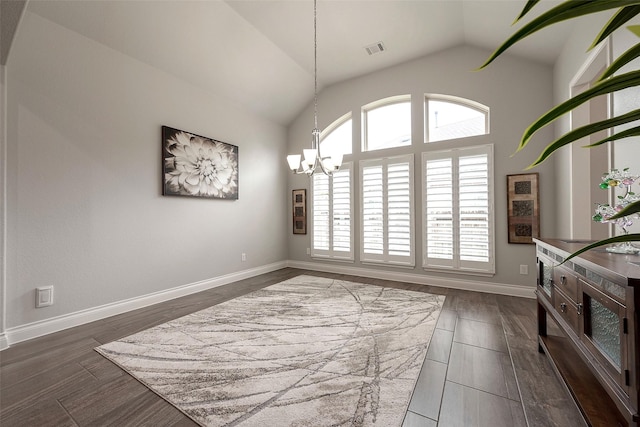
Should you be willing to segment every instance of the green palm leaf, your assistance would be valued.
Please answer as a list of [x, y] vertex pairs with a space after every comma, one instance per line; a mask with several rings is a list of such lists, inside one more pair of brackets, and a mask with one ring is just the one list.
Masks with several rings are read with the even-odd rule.
[[598, 146], [607, 142], [618, 140], [629, 137], [640, 136], [640, 126], [630, 128], [612, 135], [605, 138], [589, 145], [585, 146], [585, 148], [590, 148]]
[[591, 99], [598, 96], [607, 94], [624, 89], [640, 85], [640, 70], [635, 70], [597, 83], [590, 88], [568, 100], [558, 105], [539, 118], [526, 129], [520, 142], [517, 152], [524, 148], [535, 132], [559, 117]]
[[608, 10], [640, 4], [640, 0], [614, 0], [588, 1], [568, 0], [553, 8], [537, 17], [517, 31], [500, 46], [496, 49], [479, 69], [484, 68], [514, 44], [532, 34], [544, 28], [553, 24], [578, 17]]
[[516, 23], [528, 13], [540, 0], [528, 0], [523, 9], [516, 19], [513, 21], [512, 25]]
[[623, 7], [617, 12], [603, 28], [589, 48], [589, 50], [593, 49], [597, 45], [606, 38], [617, 29], [636, 16], [640, 13], [640, 5], [633, 5], [631, 6]]
[[632, 25], [627, 27], [627, 29], [628, 29], [632, 32], [637, 36], [640, 37], [640, 25]]
[[610, 65], [596, 81], [601, 81], [613, 75], [617, 71], [621, 68], [640, 56], [640, 42], [629, 49], [621, 55], [614, 61]]
[[613, 219], [613, 220], [625, 217], [633, 214], [640, 213], [640, 201], [636, 201], [624, 207], [621, 211], [620, 211], [613, 216], [608, 219]]
[[592, 123], [578, 128], [565, 134], [547, 146], [540, 155], [537, 160], [526, 168], [530, 169], [546, 160], [553, 152], [566, 145], [595, 133], [636, 120], [640, 120], [640, 109], [637, 109], [623, 115], [601, 121]]
[[598, 241], [583, 248], [573, 253], [562, 262], [561, 264], [591, 249], [598, 247], [616, 243], [632, 242], [636, 242], [640, 241], [640, 233], [634, 233], [632, 234], [622, 235]]

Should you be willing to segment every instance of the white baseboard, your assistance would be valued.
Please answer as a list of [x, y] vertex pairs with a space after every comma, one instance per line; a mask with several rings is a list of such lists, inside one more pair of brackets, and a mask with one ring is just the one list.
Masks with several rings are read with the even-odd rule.
[[130, 311], [248, 278], [256, 276], [287, 267], [382, 279], [442, 287], [529, 298], [535, 298], [534, 288], [526, 286], [495, 283], [478, 280], [469, 280], [448, 278], [397, 271], [379, 270], [369, 269], [343, 265], [296, 261], [289, 260], [271, 264], [193, 283], [138, 297], [92, 308], [7, 329], [4, 333], [0, 333], [0, 350], [4, 350], [13, 344]]
[[479, 280], [470, 280], [455, 278], [447, 278], [438, 276], [426, 275], [396, 271], [367, 269], [339, 264], [331, 264], [297, 261], [290, 260], [286, 263], [288, 267], [317, 271], [345, 274], [364, 277], [385, 279], [410, 283], [465, 290], [520, 297], [531, 298], [535, 298], [535, 288], [527, 286], [496, 283]]
[[0, 336], [0, 351], [5, 349], [9, 347], [9, 344], [5, 333], [1, 333]]
[[13, 344], [98, 320], [173, 299], [259, 275], [287, 267], [287, 262], [283, 261], [271, 264], [193, 283], [146, 295], [96, 307], [7, 329], [0, 337], [0, 350], [4, 349]]

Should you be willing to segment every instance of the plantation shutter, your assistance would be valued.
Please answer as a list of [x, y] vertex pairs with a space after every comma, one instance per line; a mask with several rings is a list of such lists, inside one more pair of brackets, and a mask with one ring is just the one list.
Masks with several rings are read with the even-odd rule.
[[436, 263], [443, 266], [453, 266], [454, 244], [453, 205], [454, 201], [453, 180], [453, 159], [449, 157], [427, 160], [425, 166], [425, 205], [426, 255], [428, 259], [441, 260]]
[[495, 270], [493, 229], [494, 225], [493, 210], [492, 145], [460, 149], [423, 153], [423, 169], [424, 195], [423, 218], [425, 242], [423, 267], [428, 268], [441, 268], [462, 270], [493, 274]]
[[361, 223], [362, 231], [361, 258], [362, 262], [368, 262], [403, 265], [414, 265], [413, 213], [413, 155], [398, 157], [361, 161]]
[[339, 171], [335, 173], [331, 178], [321, 173], [314, 174], [312, 178], [312, 237], [311, 257], [353, 260], [353, 221], [352, 178], [351, 163], [344, 163]]
[[490, 259], [489, 252], [489, 194], [488, 157], [486, 153], [481, 155], [465, 156], [459, 158], [459, 197], [460, 261], [461, 265], [473, 265], [468, 262], [488, 263]]
[[371, 166], [363, 167], [361, 180], [362, 190], [362, 209], [363, 213], [362, 222], [362, 249], [365, 254], [384, 254], [384, 204], [383, 200], [384, 196], [383, 185], [383, 168], [380, 164]]
[[351, 172], [349, 169], [343, 169], [333, 175], [333, 213], [332, 217], [333, 225], [333, 237], [332, 246], [334, 251], [351, 253], [352, 249], [352, 217], [351, 213], [352, 209], [351, 178], [350, 176]]
[[318, 251], [328, 251], [330, 243], [330, 228], [329, 224], [330, 212], [330, 204], [329, 177], [323, 174], [317, 174], [312, 177], [313, 182], [312, 191], [312, 199], [313, 207], [312, 211], [313, 219], [313, 246], [314, 254]]

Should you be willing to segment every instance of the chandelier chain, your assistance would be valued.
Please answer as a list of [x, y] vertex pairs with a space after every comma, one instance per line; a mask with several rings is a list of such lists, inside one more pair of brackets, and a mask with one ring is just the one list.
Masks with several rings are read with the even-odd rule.
[[317, 88], [318, 84], [317, 77], [317, 5], [317, 0], [314, 0], [314, 128], [318, 129], [317, 118]]
[[320, 149], [320, 131], [318, 128], [318, 92], [317, 39], [317, 0], [313, 0], [313, 9], [314, 53], [314, 128], [312, 131], [311, 149], [307, 149], [303, 150], [303, 157], [301, 162], [301, 155], [292, 154], [287, 156], [287, 160], [291, 171], [295, 174], [305, 174], [311, 177], [317, 171], [321, 172], [330, 177], [339, 170], [342, 163], [343, 154], [339, 152], [332, 152], [328, 155], [323, 156]]

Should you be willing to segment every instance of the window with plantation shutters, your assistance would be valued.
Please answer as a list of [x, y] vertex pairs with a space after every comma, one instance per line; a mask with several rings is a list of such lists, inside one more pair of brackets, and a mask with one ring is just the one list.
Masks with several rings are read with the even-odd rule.
[[492, 274], [495, 272], [494, 252], [493, 183], [492, 145], [423, 153], [423, 197], [424, 267], [456, 270]]
[[353, 247], [352, 182], [352, 168], [351, 163], [343, 163], [341, 169], [337, 172], [331, 178], [321, 173], [312, 175], [311, 190], [312, 207], [311, 212], [312, 248], [311, 257], [347, 260], [354, 260]]
[[366, 262], [413, 266], [415, 262], [414, 250], [413, 185], [413, 155], [397, 157], [360, 161], [361, 219], [361, 261]]

